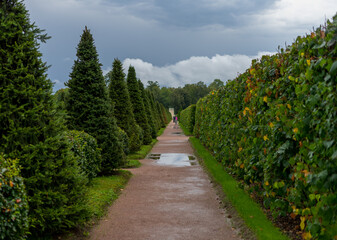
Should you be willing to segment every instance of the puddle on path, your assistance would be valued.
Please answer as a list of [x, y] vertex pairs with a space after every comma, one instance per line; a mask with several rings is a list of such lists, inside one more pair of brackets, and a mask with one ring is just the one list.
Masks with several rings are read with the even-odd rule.
[[147, 158], [157, 160], [156, 163], [160, 165], [167, 165], [180, 167], [187, 166], [193, 166], [198, 164], [198, 163], [195, 157], [191, 155], [182, 153], [163, 153], [161, 154], [149, 154]]
[[170, 134], [177, 135], [183, 135], [183, 132], [173, 132]]

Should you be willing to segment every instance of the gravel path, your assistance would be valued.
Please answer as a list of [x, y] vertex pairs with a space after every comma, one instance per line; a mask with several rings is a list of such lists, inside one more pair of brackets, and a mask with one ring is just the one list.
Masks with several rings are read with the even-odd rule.
[[[92, 229], [90, 236], [90, 240], [213, 240], [240, 239], [231, 228], [217, 200], [217, 196], [207, 176], [200, 165], [182, 166], [174, 165], [158, 164], [157, 160], [149, 159], [141, 160], [143, 166], [137, 169], [132, 169], [133, 176], [119, 198], [110, 208], [106, 217], [102, 219], [98, 225]], [[176, 126], [171, 122], [166, 129], [163, 135], [158, 137], [158, 141], [151, 151], [152, 154], [178, 153], [184, 153], [188, 155], [193, 155], [193, 149], [188, 141], [188, 137], [184, 136], [180, 128]], [[166, 155], [170, 157], [176, 155]]]

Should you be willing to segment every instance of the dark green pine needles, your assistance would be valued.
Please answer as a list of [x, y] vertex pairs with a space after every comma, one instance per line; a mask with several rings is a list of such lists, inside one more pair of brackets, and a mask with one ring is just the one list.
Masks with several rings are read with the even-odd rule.
[[62, 135], [64, 128], [64, 123], [55, 110], [52, 99], [52, 84], [46, 75], [47, 66], [41, 59], [38, 40], [44, 40], [48, 38], [42, 31], [30, 23], [29, 16], [22, 1], [14, 0], [1, 1], [0, 8], [0, 115], [0, 152], [11, 158], [18, 158], [22, 169], [21, 173], [25, 183], [29, 204], [29, 218], [30, 232], [34, 235], [39, 235], [43, 233], [53, 233], [76, 225], [85, 215], [84, 197], [86, 180], [79, 172], [76, 160], [70, 152], [69, 147]]
[[145, 110], [144, 105], [139, 88], [139, 85], [136, 76], [135, 68], [131, 65], [128, 70], [127, 81], [127, 85], [130, 96], [131, 101], [133, 108], [133, 112], [136, 120], [139, 125], [143, 130], [144, 134], [144, 144], [150, 144], [152, 141], [152, 137], [150, 127], [148, 123], [148, 118], [152, 116], [147, 116]]
[[93, 37], [89, 30], [85, 27], [77, 48], [77, 59], [74, 63], [67, 86], [69, 87], [69, 95], [66, 108], [68, 112], [69, 118], [68, 124], [70, 129], [84, 131], [96, 138], [99, 146], [102, 150], [102, 170], [103, 174], [110, 174], [117, 168], [121, 166], [125, 158], [121, 143], [119, 142], [116, 122], [113, 116], [112, 107], [108, 97], [108, 93], [98, 58], [98, 54], [95, 46]]
[[140, 129], [136, 122], [134, 116], [131, 102], [127, 86], [122, 64], [120, 60], [115, 59], [113, 63], [113, 67], [109, 74], [109, 95], [111, 100], [114, 107], [114, 115], [117, 120], [117, 125], [126, 132], [129, 138], [129, 147], [132, 152], [139, 150], [142, 144], [141, 138], [142, 140]]

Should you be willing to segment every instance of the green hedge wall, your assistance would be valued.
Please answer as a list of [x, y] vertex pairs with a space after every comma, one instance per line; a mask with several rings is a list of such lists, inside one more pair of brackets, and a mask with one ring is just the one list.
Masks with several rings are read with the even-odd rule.
[[189, 132], [193, 132], [195, 122], [195, 118], [196, 106], [197, 105], [193, 104], [180, 112], [179, 121]]
[[299, 221], [299, 227], [302, 231], [302, 237], [306, 239], [331, 239], [337, 235], [337, 124], [337, 15], [333, 21], [327, 23], [327, 27], [320, 27], [307, 36], [297, 38], [293, 44], [285, 49], [279, 49], [279, 53], [272, 56], [264, 56], [259, 60], [254, 60], [250, 68], [245, 72], [232, 81], [228, 81], [225, 87], [208, 95], [197, 103], [194, 133], [215, 155], [223, 164], [227, 170], [241, 180], [246, 188], [263, 197], [264, 205], [272, 210], [274, 216], [287, 215]]
[[2, 153], [0, 156], [0, 239], [4, 240], [19, 239], [17, 240], [26, 239], [26, 235], [28, 228], [28, 206], [26, 194], [25, 189], [22, 178], [20, 177], [20, 173], [18, 165], [18, 160], [6, 158]]

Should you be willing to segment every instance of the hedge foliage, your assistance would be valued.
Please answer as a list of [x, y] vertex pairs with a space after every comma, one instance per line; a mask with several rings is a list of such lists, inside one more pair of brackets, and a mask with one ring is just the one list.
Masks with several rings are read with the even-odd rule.
[[181, 111], [179, 115], [179, 119], [178, 119], [181, 125], [182, 124], [189, 132], [193, 132], [194, 127], [195, 123], [195, 117], [196, 105], [194, 104]]
[[273, 56], [264, 56], [259, 60], [254, 60], [251, 66], [247, 71], [225, 85], [222, 89], [212, 92], [197, 103], [194, 133], [215, 155], [223, 164], [227, 170], [243, 182], [246, 188], [263, 197], [265, 206], [271, 209], [275, 216], [284, 215], [297, 219], [300, 223], [299, 229], [303, 230], [302, 238], [307, 239], [329, 239], [336, 238], [337, 232], [337, 96], [337, 14], [332, 22], [328, 21], [326, 27], [320, 27], [310, 34], [296, 39], [294, 43]]
[[0, 156], [0, 223], [0, 239], [5, 240], [17, 240], [26, 239], [26, 235], [28, 228], [28, 207], [27, 198], [24, 185], [23, 180], [20, 176], [20, 171], [18, 165], [18, 160], [14, 159], [6, 158], [2, 153]]
[[66, 131], [66, 135], [68, 142], [69, 140], [70, 146], [72, 151], [75, 155], [77, 157], [78, 163], [82, 171], [87, 177], [90, 180], [97, 176], [100, 171], [102, 159], [101, 156], [101, 149], [99, 149], [96, 139], [83, 131], [70, 130], [72, 131]]

